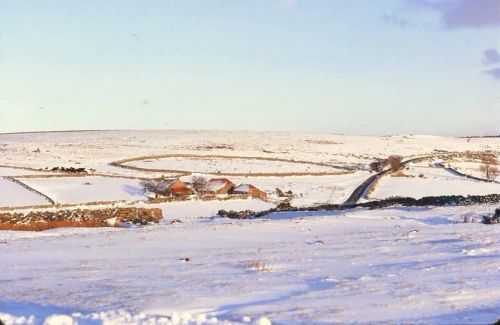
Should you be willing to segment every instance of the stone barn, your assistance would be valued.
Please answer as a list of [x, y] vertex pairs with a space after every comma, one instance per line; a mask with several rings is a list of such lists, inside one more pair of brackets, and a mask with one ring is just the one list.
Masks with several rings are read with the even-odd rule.
[[267, 194], [265, 192], [250, 184], [240, 184], [240, 185], [235, 188], [234, 187], [233, 193], [236, 194], [247, 194], [251, 196], [251, 197], [263, 199], [267, 198]]
[[229, 179], [223, 178], [217, 178], [215, 179], [210, 179], [207, 184], [207, 192], [211, 194], [230, 194], [232, 193], [235, 186], [234, 185]]
[[160, 182], [157, 187], [158, 193], [167, 196], [179, 196], [193, 194], [194, 192], [193, 188], [187, 184], [183, 182], [178, 178], [173, 179], [165, 179]]

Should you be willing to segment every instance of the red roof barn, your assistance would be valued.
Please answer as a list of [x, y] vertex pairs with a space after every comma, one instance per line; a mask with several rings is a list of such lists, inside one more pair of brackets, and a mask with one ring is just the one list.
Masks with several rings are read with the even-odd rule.
[[267, 194], [253, 185], [249, 184], [240, 184], [240, 185], [235, 188], [234, 187], [233, 193], [236, 194], [247, 194], [253, 197], [258, 198], [265, 199], [267, 196]]
[[217, 194], [231, 194], [234, 188], [234, 184], [228, 179], [224, 178], [217, 178], [215, 179], [210, 179], [207, 184], [207, 191], [208, 193]]
[[193, 193], [195, 191], [190, 186], [183, 182], [178, 178], [174, 179], [170, 179], [162, 180], [158, 185], [159, 192], [160, 192], [165, 195], [188, 195]]

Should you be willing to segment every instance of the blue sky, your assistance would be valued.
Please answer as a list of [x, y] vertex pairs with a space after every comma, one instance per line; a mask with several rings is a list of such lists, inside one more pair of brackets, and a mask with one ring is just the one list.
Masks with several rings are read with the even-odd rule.
[[0, 132], [79, 129], [211, 129], [293, 131], [369, 134], [420, 133], [444, 135], [499, 134], [500, 128], [500, 0], [381, 0], [373, 1], [297, 0], [117, 1], [0, 0]]

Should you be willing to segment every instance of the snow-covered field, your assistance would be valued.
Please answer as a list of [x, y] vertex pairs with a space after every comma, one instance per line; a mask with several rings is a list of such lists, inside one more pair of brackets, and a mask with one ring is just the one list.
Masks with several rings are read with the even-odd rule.
[[280, 177], [231, 177], [231, 180], [237, 184], [244, 183], [250, 183], [269, 193], [273, 193], [277, 187], [284, 191], [291, 191], [295, 195], [290, 202], [295, 206], [305, 206], [326, 203], [341, 203], [345, 201], [354, 189], [357, 186], [370, 176], [370, 173], [365, 171], [359, 171], [355, 173], [331, 176], [312, 176]]
[[322, 172], [327, 173], [340, 172], [332, 167], [319, 165], [284, 161], [275, 161], [252, 159], [230, 158], [232, 159], [213, 157], [214, 158], [191, 157], [167, 157], [169, 158], [148, 159], [135, 161], [127, 164], [128, 165], [148, 169], [178, 170], [179, 171], [194, 171], [198, 173], [210, 173], [214, 174], [222, 172], [227, 173], [246, 173], [250, 174], [265, 173], [320, 173]]
[[499, 228], [478, 223], [462, 223], [462, 216], [473, 218], [490, 211], [494, 206], [470, 207], [402, 209], [397, 208], [373, 211], [359, 209], [332, 213], [286, 213], [255, 220], [233, 220], [209, 217], [215, 211], [206, 206], [205, 218], [180, 218], [184, 222], [129, 229], [59, 229], [36, 233], [0, 233], [2, 274], [0, 310], [14, 316], [34, 317], [38, 322], [53, 314], [63, 314], [84, 324], [99, 320], [113, 320], [120, 324], [147, 320], [147, 324], [166, 322], [179, 323], [189, 320], [194, 324], [214, 321], [240, 323], [264, 316], [278, 324], [291, 324], [372, 322], [407, 323], [491, 323], [497, 319], [500, 306], [500, 258]]
[[[470, 175], [476, 177], [484, 177], [484, 173], [480, 171], [481, 162], [453, 162], [449, 164], [451, 165], [449, 166], [457, 170], [462, 173]], [[498, 175], [495, 179], [496, 181], [500, 181], [500, 175]]]
[[69, 204], [104, 201], [127, 200], [131, 201], [145, 199], [144, 191], [140, 185], [139, 180], [134, 179], [94, 176], [88, 176], [86, 177], [63, 177], [41, 178], [28, 178], [22, 179], [23, 182], [33, 188], [47, 195], [58, 203]]
[[367, 164], [375, 157], [384, 158], [392, 154], [398, 154], [406, 157], [430, 155], [439, 151], [474, 151], [487, 150], [500, 151], [500, 141], [496, 138], [469, 139], [411, 135], [377, 137], [328, 134], [256, 132], [198, 131], [89, 131], [83, 132], [0, 134], [0, 143], [2, 150], [0, 157], [0, 165], [23, 166], [38, 168], [68, 166], [94, 168], [99, 172], [119, 174], [132, 172], [116, 168], [111, 168], [108, 164], [112, 161], [143, 156], [181, 153], [188, 154], [212, 154], [257, 157], [270, 157], [327, 163], [354, 164]]
[[49, 203], [44, 197], [27, 189], [16, 183], [6, 179], [0, 177], [0, 207], [4, 206], [8, 206], [12, 207], [17, 206], [22, 206], [41, 205]]
[[[7, 324], [172, 324], [242, 324], [271, 322], [275, 324], [392, 323], [491, 323], [500, 317], [500, 256], [500, 226], [480, 224], [481, 216], [492, 213], [499, 204], [458, 207], [392, 208], [378, 210], [355, 209], [336, 212], [310, 212], [280, 213], [253, 220], [233, 220], [215, 216], [218, 210], [266, 210], [283, 200], [275, 190], [291, 191], [290, 204], [297, 206], [344, 202], [356, 188], [373, 174], [366, 166], [376, 159], [398, 154], [406, 159], [455, 152], [491, 150], [500, 155], [500, 138], [468, 139], [410, 135], [380, 137], [256, 132], [173, 131], [89, 131], [84, 132], [0, 134], [0, 165], [41, 169], [56, 167], [84, 167], [91, 173], [85, 177], [45, 177], [54, 173], [1, 167], [0, 175], [14, 177], [59, 203], [80, 204], [83, 208], [87, 202], [124, 200], [133, 205], [163, 208], [164, 218], [160, 225], [126, 228], [67, 228], [36, 232], [0, 231], [0, 319]], [[125, 177], [155, 178], [163, 173], [127, 169], [111, 166], [111, 162], [138, 157], [173, 154], [186, 155], [216, 155], [287, 159], [348, 167], [351, 173], [323, 176], [250, 177], [228, 176], [235, 184], [246, 183], [253, 184], [268, 194], [269, 202], [254, 199], [218, 201], [197, 200], [151, 204], [139, 202], [146, 199], [139, 180]], [[383, 176], [367, 199], [379, 199], [396, 196], [500, 194], [500, 184], [474, 181], [435, 167], [430, 159], [409, 165], [403, 173], [409, 177]], [[332, 167], [267, 160], [176, 159], [171, 158], [129, 163], [135, 166], [195, 171], [208, 178], [234, 172], [271, 173], [343, 171]], [[0, 178], [0, 207], [16, 207], [48, 203], [46, 199], [9, 180]], [[480, 176], [473, 163], [455, 159], [451, 162], [468, 174]], [[192, 176], [181, 176], [182, 181], [190, 181]]]
[[483, 195], [500, 193], [500, 185], [498, 184], [471, 180], [458, 176], [443, 169], [437, 168], [429, 168], [415, 167], [405, 171], [405, 174], [411, 177], [383, 177], [378, 184], [370, 197], [378, 199], [383, 199], [396, 196], [420, 198], [427, 196], [456, 195]]

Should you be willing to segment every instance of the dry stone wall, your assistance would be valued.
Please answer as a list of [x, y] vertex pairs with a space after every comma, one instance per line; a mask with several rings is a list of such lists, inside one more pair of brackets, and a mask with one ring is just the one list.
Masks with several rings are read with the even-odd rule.
[[63, 221], [91, 221], [102, 222], [104, 225], [108, 219], [114, 219], [118, 222], [132, 223], [143, 225], [153, 223], [158, 223], [163, 217], [162, 210], [158, 208], [115, 207], [117, 208], [91, 209], [71, 209], [49, 210], [35, 210], [27, 212], [0, 212], [0, 223], [25, 224], [40, 222]]

